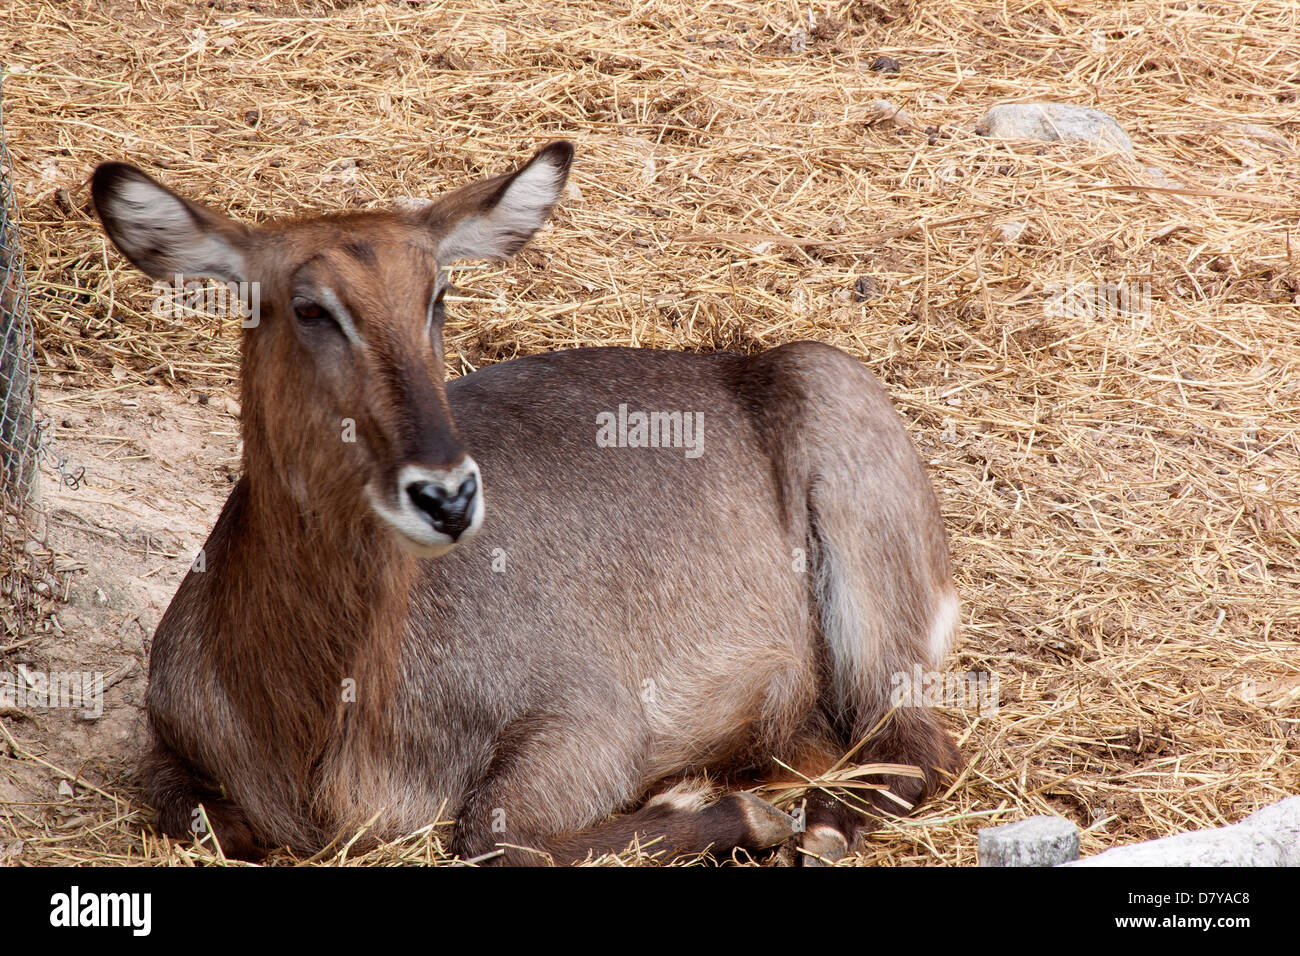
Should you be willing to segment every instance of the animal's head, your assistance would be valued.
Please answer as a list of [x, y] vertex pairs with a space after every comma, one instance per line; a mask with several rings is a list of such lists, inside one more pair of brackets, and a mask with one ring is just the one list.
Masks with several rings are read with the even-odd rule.
[[369, 211], [250, 226], [179, 196], [130, 165], [109, 162], [98, 167], [91, 182], [95, 206], [109, 238], [132, 263], [157, 281], [205, 277], [243, 286], [258, 309], [245, 323], [242, 377], [243, 432], [248, 466], [258, 480], [280, 480], [307, 514], [369, 506], [409, 549], [423, 555], [441, 554], [478, 529], [485, 514], [478, 467], [462, 445], [446, 399], [442, 335], [447, 263], [460, 259], [502, 259], [516, 252], [546, 221], [565, 184], [572, 158], [571, 144], [561, 141], [549, 144], [517, 171], [464, 186], [417, 210]]

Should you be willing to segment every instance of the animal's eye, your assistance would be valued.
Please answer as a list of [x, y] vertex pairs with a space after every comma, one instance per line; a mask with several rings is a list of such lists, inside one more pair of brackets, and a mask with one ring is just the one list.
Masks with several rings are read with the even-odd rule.
[[319, 304], [301, 296], [295, 296], [290, 303], [296, 318], [305, 325], [315, 326], [327, 323], [333, 323], [334, 319], [330, 312]]

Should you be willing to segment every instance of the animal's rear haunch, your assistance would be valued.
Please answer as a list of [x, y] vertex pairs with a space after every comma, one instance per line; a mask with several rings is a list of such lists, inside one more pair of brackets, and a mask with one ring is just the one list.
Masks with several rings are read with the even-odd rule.
[[[454, 817], [453, 849], [466, 858], [570, 861], [637, 843], [664, 854], [768, 848], [794, 836], [795, 821], [739, 787], [819, 776], [855, 747], [854, 761], [918, 766], [885, 779], [886, 791], [811, 792], [802, 844], [807, 853], [836, 858], [871, 816], [917, 803], [960, 761], [932, 711], [890, 698], [898, 676], [940, 667], [958, 620], [944, 533], [926, 473], [881, 388], [855, 359], [827, 346], [800, 342], [751, 357], [589, 348], [518, 359], [445, 383], [441, 332], [448, 260], [508, 257], [546, 221], [567, 177], [572, 147], [555, 142], [514, 173], [465, 186], [420, 209], [320, 217], [248, 227], [179, 197], [128, 165], [106, 164], [93, 177], [95, 205], [116, 247], [153, 278], [206, 275], [255, 290], [259, 311], [244, 322], [241, 391], [244, 474], [158, 628], [152, 647], [148, 709], [154, 745], [143, 775], [162, 830], [176, 836], [212, 833], [228, 856], [253, 856], [280, 845], [311, 853], [367, 824], [367, 839], [393, 837]], [[711, 798], [691, 781], [707, 776], [722, 796]]]

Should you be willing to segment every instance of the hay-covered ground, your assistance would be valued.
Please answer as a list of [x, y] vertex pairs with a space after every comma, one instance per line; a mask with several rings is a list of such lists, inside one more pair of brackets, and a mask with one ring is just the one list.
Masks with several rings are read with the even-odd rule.
[[[549, 138], [569, 137], [579, 150], [573, 186], [553, 225], [514, 263], [458, 271], [447, 336], [451, 374], [530, 352], [593, 344], [752, 350], [813, 337], [857, 354], [890, 389], [939, 486], [964, 604], [964, 633], [949, 669], [996, 674], [1001, 697], [996, 711], [947, 710], [970, 766], [945, 797], [870, 841], [867, 864], [973, 864], [977, 828], [1035, 813], [1065, 814], [1084, 828], [1083, 852], [1234, 820], [1300, 788], [1300, 264], [1293, 249], [1300, 205], [1300, 14], [1293, 3], [1103, 2], [582, 2], [551, 0], [404, 3], [159, 2], [15, 0], [0, 15], [7, 128], [24, 225], [44, 382], [91, 395], [234, 396], [237, 328], [214, 321], [178, 322], [151, 314], [149, 285], [108, 248], [89, 212], [86, 177], [97, 162], [125, 157], [182, 191], [249, 218], [381, 203], [503, 169]], [[103, 754], [67, 755], [43, 718], [0, 717], [0, 778], [51, 781], [45, 796], [0, 805], [0, 843], [24, 840], [23, 861], [196, 860], [209, 854], [145, 839], [128, 790]], [[1091, 144], [989, 140], [973, 131], [988, 106], [1039, 98], [1093, 106], [1111, 113], [1134, 139], [1134, 159]], [[1087, 309], [1071, 291], [1141, 289], [1128, 308]], [[434, 830], [366, 860], [437, 858]], [[6, 669], [42, 645], [5, 638], [0, 659]], [[69, 799], [41, 760], [81, 778]], [[890, 118], [872, 103], [883, 98], [908, 115]]]

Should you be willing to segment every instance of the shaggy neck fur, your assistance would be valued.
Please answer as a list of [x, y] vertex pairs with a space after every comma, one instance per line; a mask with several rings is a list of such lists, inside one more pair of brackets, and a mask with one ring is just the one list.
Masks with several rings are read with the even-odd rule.
[[218, 566], [210, 568], [207, 633], [210, 658], [230, 700], [238, 702], [248, 735], [246, 743], [263, 751], [263, 766], [276, 769], [286, 795], [321, 826], [329, 826], [314, 797], [328, 783], [313, 778], [341, 734], [351, 739], [377, 731], [392, 699], [397, 655], [409, 611], [409, 596], [418, 565], [378, 524], [361, 497], [358, 477], [339, 466], [312, 469], [311, 480], [271, 456], [262, 423], [255, 411], [244, 420], [245, 472]]

